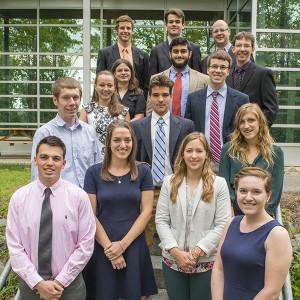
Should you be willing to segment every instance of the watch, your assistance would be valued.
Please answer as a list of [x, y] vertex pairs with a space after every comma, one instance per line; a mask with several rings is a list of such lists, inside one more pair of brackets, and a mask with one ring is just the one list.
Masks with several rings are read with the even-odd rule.
[[202, 257], [206, 254], [205, 253], [201, 248], [197, 246], [194, 251], [198, 257]]

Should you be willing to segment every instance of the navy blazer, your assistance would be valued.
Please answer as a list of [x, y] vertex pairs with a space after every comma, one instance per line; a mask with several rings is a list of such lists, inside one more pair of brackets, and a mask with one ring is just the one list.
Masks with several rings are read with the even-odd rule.
[[[255, 63], [251, 63], [246, 70], [239, 90], [244, 93], [248, 95], [251, 103], [257, 103], [260, 107], [264, 113], [270, 127], [274, 123], [279, 109], [278, 103], [278, 99], [276, 91], [276, 86], [272, 70], [256, 64]], [[228, 86], [233, 88], [233, 69], [232, 69], [229, 76], [227, 77], [226, 82]]]
[[[148, 91], [148, 86], [150, 77], [149, 74], [149, 55], [145, 52], [137, 48], [132, 46], [132, 52], [134, 68], [140, 87], [144, 92], [145, 99], [147, 99]], [[98, 55], [97, 65], [96, 72], [97, 73], [103, 70], [111, 70], [112, 67], [116, 60], [120, 59], [120, 55], [118, 46], [119, 45], [115, 44], [108, 47], [99, 50]]]
[[[164, 41], [164, 42], [159, 44], [152, 49], [150, 55], [150, 77], [155, 74], [162, 72], [168, 69], [172, 66], [172, 64], [169, 53], [170, 49], [168, 41]], [[190, 42], [192, 53], [192, 54], [189, 60], [188, 65], [193, 69], [197, 71], [201, 72], [201, 53], [199, 45]]]
[[[149, 116], [132, 122], [130, 124], [134, 130], [137, 141], [137, 152], [136, 159], [139, 161], [146, 162], [152, 166], [153, 151], [152, 147], [151, 130], [151, 116]], [[171, 114], [170, 117], [169, 147], [169, 153], [170, 161], [172, 169], [181, 143], [185, 136], [190, 133], [195, 131], [195, 127], [194, 123], [190, 120], [185, 119]]]
[[[224, 144], [230, 140], [230, 135], [234, 128], [235, 115], [240, 106], [244, 104], [249, 102], [249, 97], [246, 95], [227, 86], [227, 92], [224, 116], [222, 135]], [[185, 117], [186, 118], [194, 121], [196, 130], [201, 132], [205, 134], [205, 119], [206, 105], [207, 91], [207, 87], [202, 89], [188, 95]]]

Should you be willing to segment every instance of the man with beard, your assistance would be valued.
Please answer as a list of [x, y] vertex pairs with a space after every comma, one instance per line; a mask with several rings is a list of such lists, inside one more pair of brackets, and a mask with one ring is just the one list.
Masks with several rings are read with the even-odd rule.
[[[192, 54], [190, 43], [183, 37], [174, 37], [171, 42], [169, 55], [172, 63], [172, 65], [170, 68], [162, 72], [152, 76], [151, 79], [156, 76], [162, 74], [170, 78], [174, 82], [174, 86], [172, 94], [172, 102], [170, 102], [170, 110], [173, 115], [184, 117], [186, 106], [187, 98], [189, 94], [205, 87], [208, 85], [209, 77], [195, 70], [191, 69], [188, 65], [188, 61]], [[147, 107], [146, 114], [150, 115], [152, 111], [151, 102], [147, 100]]]
[[63, 141], [66, 146], [66, 165], [61, 173], [62, 178], [80, 187], [83, 187], [84, 176], [88, 168], [102, 160], [101, 152], [99, 147], [94, 128], [88, 124], [78, 119], [77, 115], [82, 95], [82, 89], [80, 83], [72, 77], [59, 77], [52, 85], [52, 96], [54, 105], [58, 108], [58, 113], [55, 118], [51, 120], [38, 129], [35, 134], [33, 140], [33, 144], [31, 158], [31, 177], [32, 181], [37, 179], [38, 171], [34, 161], [36, 155], [35, 151], [38, 144], [42, 139], [50, 135], [58, 137]]

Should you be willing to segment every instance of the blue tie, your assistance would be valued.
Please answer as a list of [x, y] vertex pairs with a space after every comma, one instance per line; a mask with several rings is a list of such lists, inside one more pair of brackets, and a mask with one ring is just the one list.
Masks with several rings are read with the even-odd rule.
[[161, 182], [164, 178], [165, 170], [165, 163], [166, 141], [166, 137], [164, 128], [163, 124], [165, 123], [163, 118], [161, 117], [157, 120], [158, 127], [156, 131], [155, 138], [154, 152], [153, 165], [152, 171], [153, 179], [157, 184]]

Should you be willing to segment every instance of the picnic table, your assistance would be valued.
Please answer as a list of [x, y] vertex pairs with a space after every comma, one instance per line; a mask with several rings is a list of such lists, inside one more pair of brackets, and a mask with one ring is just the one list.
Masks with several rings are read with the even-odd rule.
[[[18, 128], [10, 127], [6, 127], [4, 128], [0, 128], [0, 131], [7, 131], [8, 133], [7, 135], [3, 136], [0, 140], [0, 142], [7, 142], [11, 145], [14, 145], [14, 143], [22, 143], [26, 144], [32, 142], [33, 138], [34, 137], [28, 133], [37, 130], [37, 128]], [[24, 138], [25, 136], [25, 140]]]

